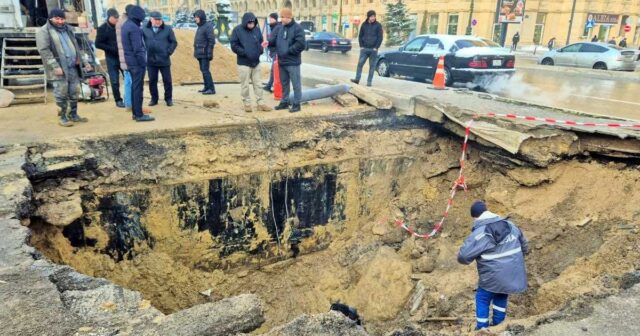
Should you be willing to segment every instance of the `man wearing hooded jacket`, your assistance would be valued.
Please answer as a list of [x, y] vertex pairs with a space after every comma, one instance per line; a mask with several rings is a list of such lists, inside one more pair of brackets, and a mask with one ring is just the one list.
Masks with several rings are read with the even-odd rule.
[[367, 60], [369, 60], [369, 71], [367, 81], [367, 86], [371, 86], [374, 74], [375, 64], [378, 52], [383, 40], [383, 29], [381, 24], [376, 19], [376, 12], [372, 10], [367, 12], [367, 19], [362, 24], [359, 33], [359, 37], [360, 55], [357, 67], [356, 75], [355, 79], [350, 80], [358, 85], [361, 78], [362, 69]]
[[203, 90], [199, 90], [202, 94], [207, 95], [215, 94], [215, 87], [209, 67], [210, 67], [210, 63], [213, 58], [213, 52], [215, 44], [214, 28], [212, 23], [207, 21], [206, 15], [203, 10], [197, 10], [194, 14], [195, 21], [198, 26], [194, 40], [194, 57], [198, 60], [199, 66], [203, 76], [204, 86]]
[[475, 260], [477, 265], [479, 280], [476, 296], [476, 331], [490, 327], [489, 316], [491, 304], [493, 309], [493, 316], [491, 325], [497, 325], [503, 322], [506, 317], [508, 295], [523, 292], [527, 289], [527, 276], [525, 266], [524, 255], [528, 253], [528, 243], [522, 232], [507, 218], [501, 217], [487, 210], [485, 203], [477, 201], [471, 206], [471, 216], [474, 218], [474, 222], [471, 235], [465, 240], [458, 254], [458, 262], [467, 265]]
[[132, 6], [128, 12], [128, 19], [122, 27], [122, 42], [124, 53], [125, 61], [132, 78], [132, 105], [133, 119], [139, 122], [151, 121], [156, 119], [144, 114], [142, 109], [143, 101], [143, 87], [147, 61], [146, 49], [144, 44], [142, 31], [140, 25], [146, 15], [143, 8], [136, 6]]
[[242, 23], [234, 28], [232, 34], [230, 41], [232, 51], [237, 55], [237, 62], [239, 70], [241, 85], [241, 93], [244, 105], [245, 112], [252, 112], [253, 108], [251, 103], [250, 86], [250, 81], [252, 83], [257, 102], [257, 107], [259, 111], [271, 111], [272, 109], [264, 104], [262, 91], [260, 87], [261, 80], [260, 57], [263, 52], [263, 48], [261, 45], [263, 41], [263, 37], [258, 26], [258, 21], [255, 15], [250, 12], [243, 14]]

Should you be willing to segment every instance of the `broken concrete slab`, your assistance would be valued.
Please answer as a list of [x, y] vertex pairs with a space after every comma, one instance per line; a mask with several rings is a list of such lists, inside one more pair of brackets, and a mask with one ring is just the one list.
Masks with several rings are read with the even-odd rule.
[[339, 312], [331, 311], [326, 313], [315, 315], [309, 315], [303, 314], [287, 324], [273, 329], [262, 336], [300, 336], [298, 335], [313, 336], [338, 335], [345, 336], [366, 336], [368, 334], [363, 327], [358, 325], [353, 321]]

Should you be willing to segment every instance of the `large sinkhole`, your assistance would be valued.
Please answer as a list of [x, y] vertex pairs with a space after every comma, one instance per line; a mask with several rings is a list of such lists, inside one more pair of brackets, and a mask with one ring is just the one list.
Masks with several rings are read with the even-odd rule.
[[[472, 144], [465, 174], [469, 192], [459, 192], [441, 234], [431, 240], [414, 239], [392, 224], [395, 219], [402, 218], [418, 231], [430, 231], [443, 212], [452, 183], [457, 178], [461, 145], [460, 139], [419, 119], [378, 112], [367, 115], [154, 134], [131, 135], [34, 146], [29, 151], [26, 168], [34, 188], [31, 244], [52, 261], [141, 292], [155, 307], [167, 313], [242, 293], [255, 293], [266, 303], [266, 321], [257, 332], [285, 323], [299, 315], [324, 312], [336, 300], [357, 308], [369, 333], [379, 334], [433, 317], [460, 317], [459, 323], [434, 323], [424, 327], [452, 332], [466, 331], [473, 322], [473, 299], [477, 276], [475, 267], [456, 263], [457, 250], [472, 226], [467, 209], [475, 199], [485, 199], [493, 211], [510, 217], [523, 229], [533, 250], [527, 258], [530, 290], [511, 299], [509, 309], [510, 319], [526, 318], [561, 308], [571, 302], [615, 290], [623, 274], [639, 267], [637, 223], [640, 190], [631, 187], [640, 177], [638, 170], [619, 163], [603, 163], [584, 157], [558, 162], [544, 168], [535, 168], [518, 159], [518, 166], [494, 159], [506, 153]], [[626, 202], [619, 201], [620, 190], [624, 190]]]

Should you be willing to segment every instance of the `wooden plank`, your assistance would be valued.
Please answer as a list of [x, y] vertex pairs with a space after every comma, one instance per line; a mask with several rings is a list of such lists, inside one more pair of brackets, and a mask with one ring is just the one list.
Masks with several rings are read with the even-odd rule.
[[44, 74], [28, 74], [26, 75], [3, 75], [2, 78], [5, 79], [24, 79], [33, 78], [35, 79], [40, 78], [40, 79], [44, 78]]
[[3, 89], [14, 90], [23, 90], [30, 89], [43, 88], [44, 86], [44, 84], [35, 84], [31, 85], [13, 86], [2, 86]]
[[358, 85], [351, 85], [350, 93], [354, 95], [359, 99], [362, 100], [378, 109], [391, 109], [393, 106], [391, 100], [378, 94], [373, 92], [362, 86]]
[[353, 95], [349, 93], [345, 93], [343, 94], [337, 95], [332, 97], [337, 103], [344, 107], [348, 107], [357, 106], [358, 104], [358, 99]]

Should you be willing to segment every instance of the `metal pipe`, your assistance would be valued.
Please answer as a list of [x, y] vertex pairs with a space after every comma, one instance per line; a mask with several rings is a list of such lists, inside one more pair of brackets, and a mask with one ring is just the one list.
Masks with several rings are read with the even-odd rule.
[[[302, 96], [300, 102], [306, 102], [321, 99], [332, 97], [336, 95], [347, 93], [350, 89], [350, 85], [346, 84], [342, 84], [338, 85], [335, 85], [306, 90], [302, 91]], [[292, 92], [289, 97], [289, 102], [292, 102], [294, 97]]]

